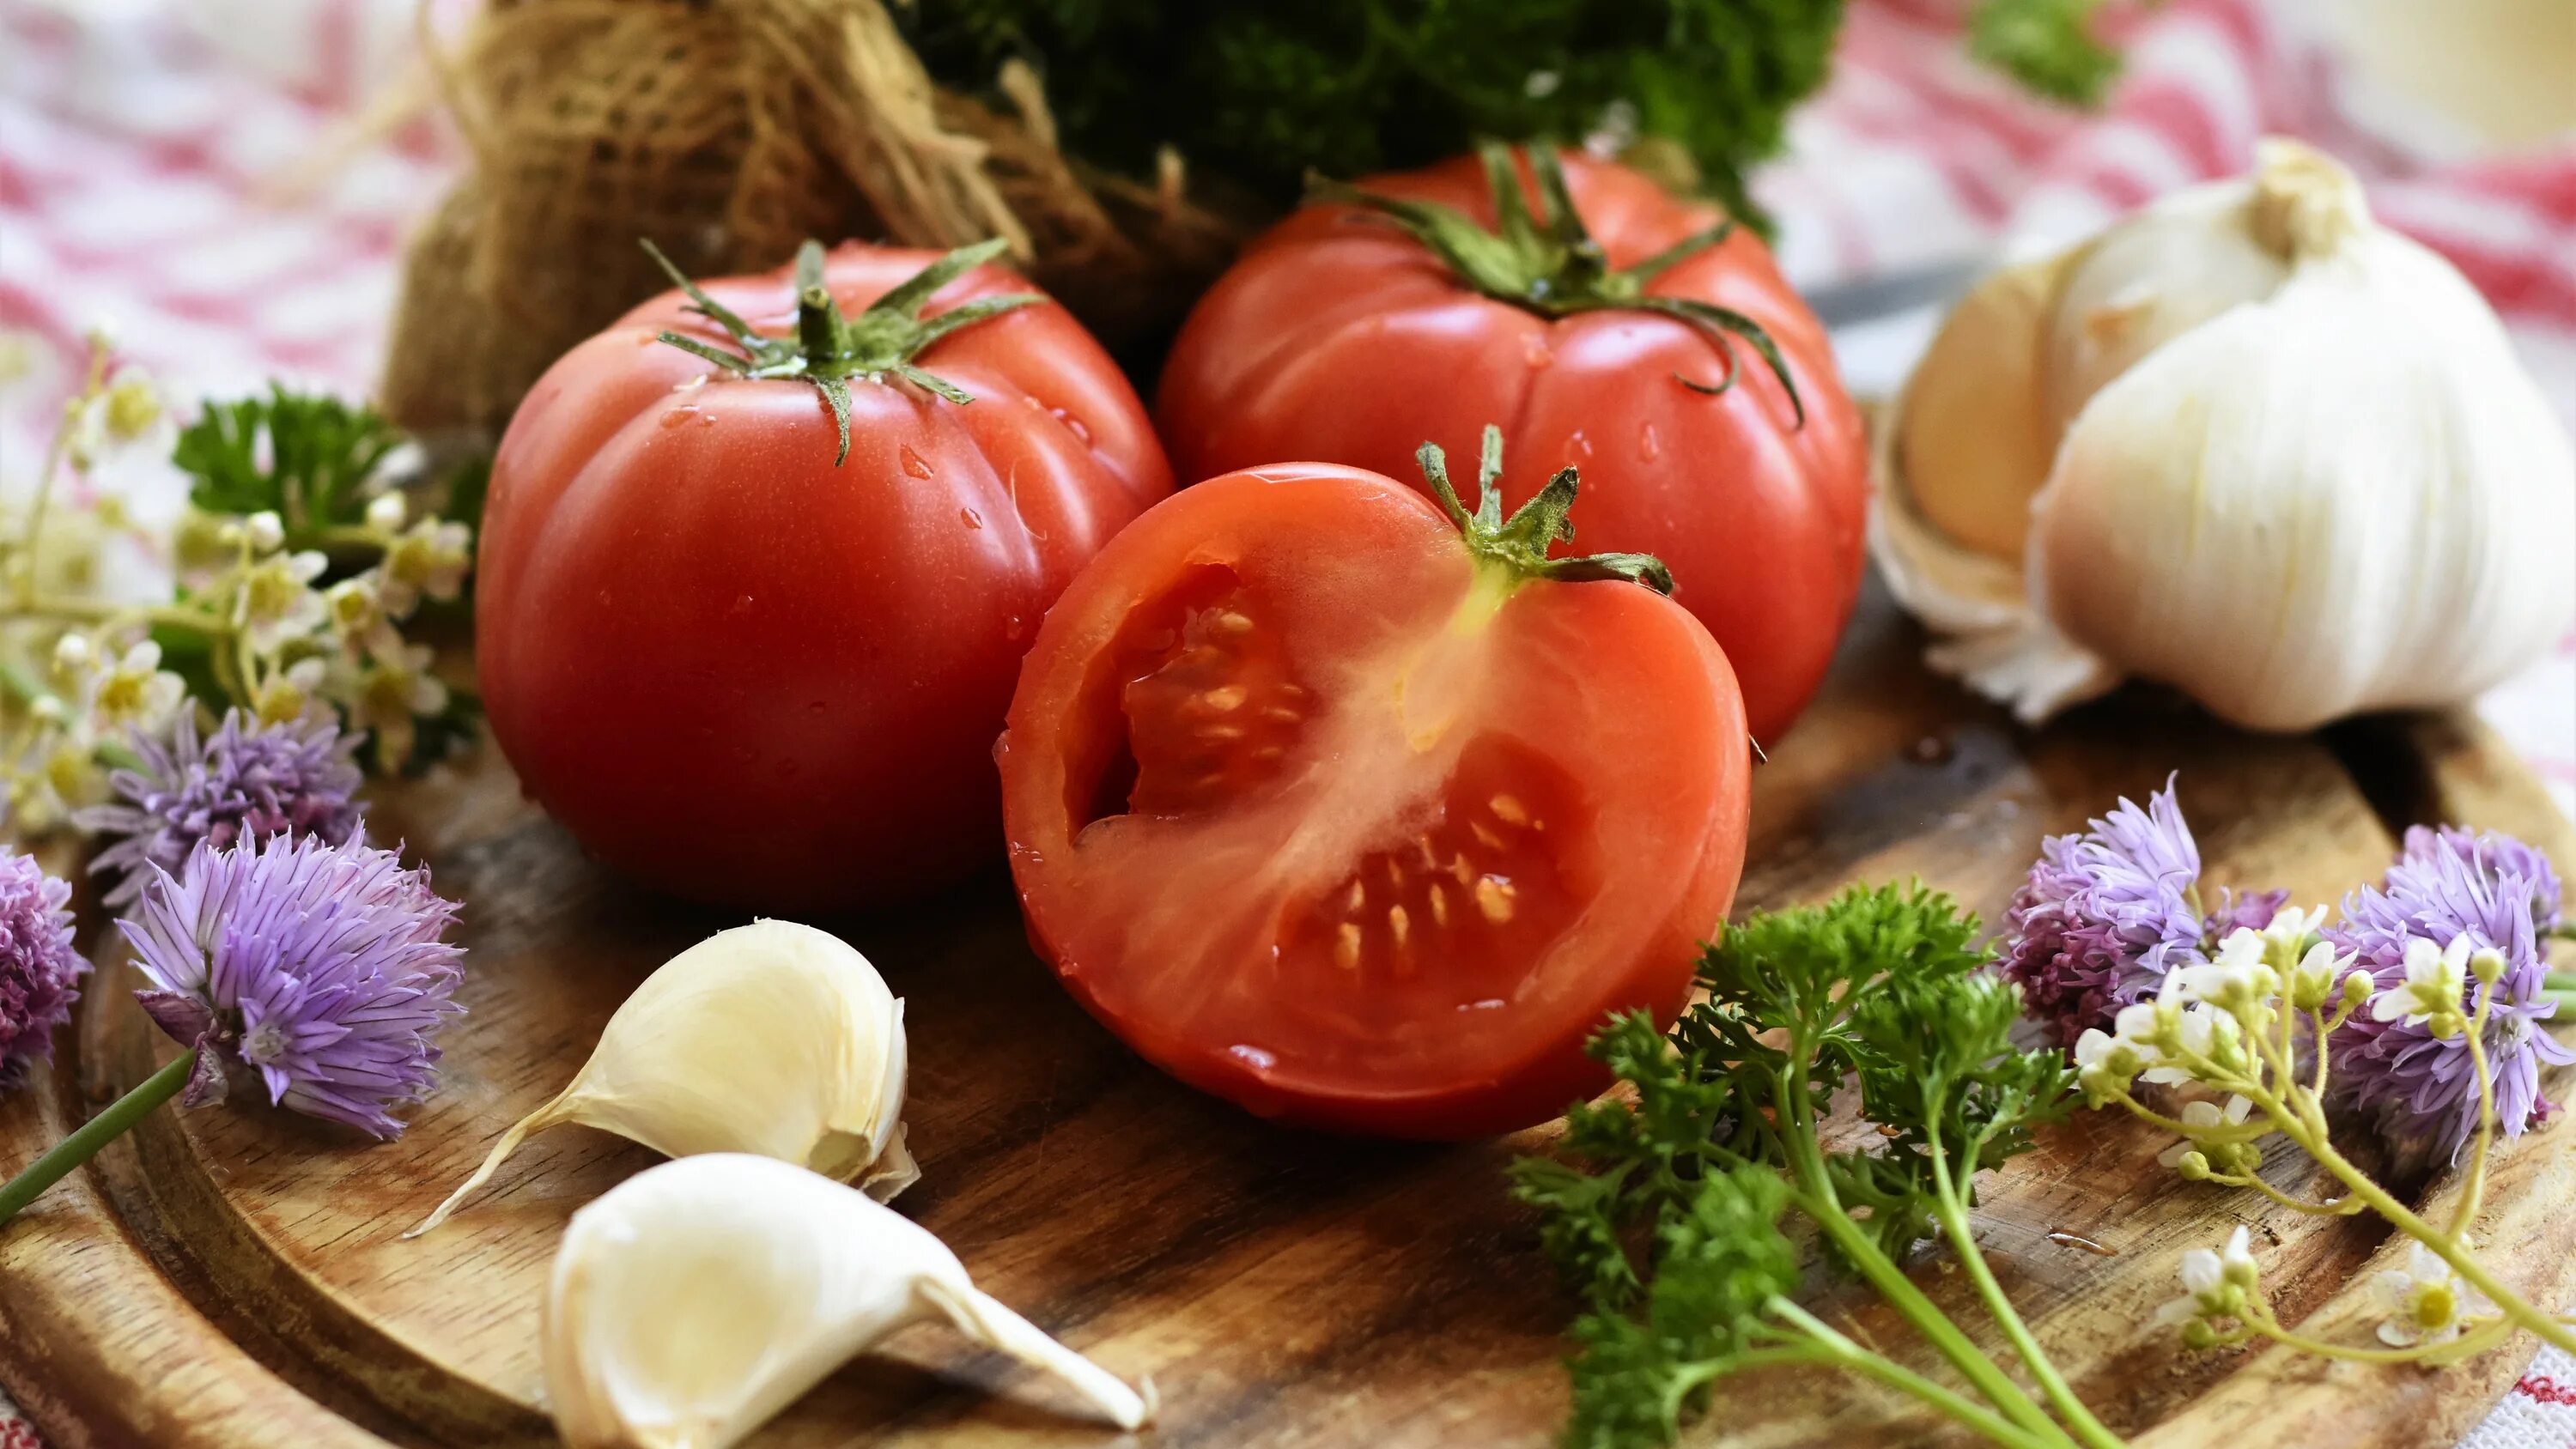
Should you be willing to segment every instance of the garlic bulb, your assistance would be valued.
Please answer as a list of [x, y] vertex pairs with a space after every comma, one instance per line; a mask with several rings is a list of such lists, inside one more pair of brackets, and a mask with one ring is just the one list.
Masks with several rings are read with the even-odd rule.
[[2359, 711], [2452, 704], [2504, 679], [2547, 647], [2575, 616], [2576, 453], [2484, 301], [2446, 261], [2370, 219], [2354, 177], [2330, 157], [2292, 141], [2265, 141], [2252, 177], [2181, 191], [2073, 249], [1997, 273], [1961, 303], [1917, 369], [1879, 441], [1871, 544], [1894, 594], [1940, 636], [1930, 659], [2035, 721], [2135, 676], [2170, 682], [2239, 726], [2296, 731]]
[[867, 1346], [909, 1324], [943, 1318], [969, 1337], [1061, 1378], [1112, 1423], [1133, 1430], [1151, 1417], [1150, 1400], [973, 1287], [957, 1258], [928, 1231], [859, 1192], [771, 1158], [718, 1152], [675, 1161], [644, 1171], [573, 1215], [555, 1261], [543, 1320], [543, 1361], [550, 1410], [565, 1441], [576, 1449], [718, 1449], [736, 1443]]
[[719, 1151], [751, 1152], [789, 1162], [839, 1180], [853, 1180], [884, 1201], [919, 1178], [900, 1124], [908, 1062], [901, 1005], [863, 954], [828, 933], [793, 922], [764, 920], [716, 934], [665, 963], [647, 978], [609, 1020], [590, 1059], [563, 1092], [506, 1131], [477, 1170], [408, 1237], [435, 1229], [531, 1132], [572, 1121], [612, 1131], [674, 1158]]

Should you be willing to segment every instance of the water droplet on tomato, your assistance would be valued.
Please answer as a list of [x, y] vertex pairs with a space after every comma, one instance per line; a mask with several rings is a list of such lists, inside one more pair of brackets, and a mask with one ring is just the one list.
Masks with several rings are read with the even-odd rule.
[[1082, 421], [1061, 407], [1050, 408], [1051, 412], [1079, 442], [1088, 445], [1092, 436], [1090, 431]]
[[916, 478], [928, 479], [934, 476], [934, 471], [929, 463], [907, 444], [899, 447], [899, 461], [904, 472]]
[[1024, 619], [1016, 614], [1007, 618], [1005, 628], [1005, 636], [1007, 640], [1016, 642], [1022, 638], [1027, 630]]
[[1660, 456], [1661, 448], [1659, 436], [1653, 424], [1647, 423], [1641, 429], [1638, 439], [1638, 451], [1641, 461], [1652, 462]]
[[982, 517], [976, 510], [970, 507], [961, 507], [960, 512], [961, 519], [970, 530], [981, 530], [984, 526]]
[[1541, 338], [1533, 336], [1525, 340], [1524, 347], [1525, 362], [1532, 369], [1542, 369], [1552, 365], [1554, 358], [1552, 348]]
[[684, 406], [674, 408], [663, 414], [658, 425], [665, 429], [672, 429], [682, 426], [692, 417], [699, 415], [700, 410], [693, 407]]
[[1235, 1044], [1228, 1048], [1229, 1054], [1258, 1071], [1267, 1071], [1276, 1065], [1276, 1057], [1268, 1051], [1251, 1045]]
[[712, 427], [716, 421], [716, 416], [710, 411], [698, 410], [698, 422], [701, 427]]
[[1595, 451], [1593, 445], [1584, 432], [1578, 428], [1569, 435], [1567, 442], [1568, 455], [1570, 459], [1578, 456], [1584, 459], [1593, 458]]
[[750, 594], [746, 593], [738, 596], [732, 607], [732, 612], [738, 615], [750, 612], [754, 605], [754, 597]]

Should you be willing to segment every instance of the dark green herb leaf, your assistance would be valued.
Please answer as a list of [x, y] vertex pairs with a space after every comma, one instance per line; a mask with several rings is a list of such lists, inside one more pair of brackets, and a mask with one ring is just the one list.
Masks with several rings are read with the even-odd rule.
[[352, 406], [335, 397], [295, 392], [273, 382], [268, 396], [208, 405], [203, 415], [180, 433], [173, 448], [173, 463], [195, 478], [190, 501], [205, 512], [244, 515], [274, 510], [286, 526], [291, 541], [316, 529], [361, 522], [368, 498], [364, 488], [388, 453], [403, 441], [403, 433], [369, 405]]

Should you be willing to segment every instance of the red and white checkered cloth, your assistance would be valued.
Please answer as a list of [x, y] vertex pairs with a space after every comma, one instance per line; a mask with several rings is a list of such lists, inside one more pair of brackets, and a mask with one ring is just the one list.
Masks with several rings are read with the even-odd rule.
[[[457, 164], [456, 147], [428, 120], [373, 135], [368, 110], [414, 77], [412, 0], [0, 0], [0, 326], [38, 338], [38, 375], [0, 390], [0, 490], [26, 487], [89, 325], [110, 321], [125, 356], [151, 369], [176, 397], [238, 395], [279, 374], [358, 393], [378, 372], [400, 238]], [[1964, 59], [1957, 36], [1964, 0], [1853, 0], [1833, 82], [1794, 122], [1791, 154], [1756, 185], [1782, 222], [1780, 253], [1792, 277], [1811, 289], [2072, 238], [2143, 199], [2186, 182], [2243, 170], [2257, 136], [2277, 131], [2316, 139], [2362, 171], [2379, 214], [2450, 256], [2502, 311], [2527, 361], [2576, 427], [2576, 136], [2516, 157], [2479, 157], [2373, 88], [2298, 19], [2291, 0], [2180, 0], [2116, 17], [2128, 54], [2123, 81], [2100, 113], [2042, 107]], [[2490, 695], [2483, 709], [2576, 810], [2576, 634], [2554, 659]], [[2576, 1449], [2576, 1361], [2547, 1352], [2466, 1449]], [[1862, 389], [1891, 386], [1931, 329], [1930, 315], [1844, 336], [1846, 366]], [[0, 1449], [31, 1439], [0, 1400]]]

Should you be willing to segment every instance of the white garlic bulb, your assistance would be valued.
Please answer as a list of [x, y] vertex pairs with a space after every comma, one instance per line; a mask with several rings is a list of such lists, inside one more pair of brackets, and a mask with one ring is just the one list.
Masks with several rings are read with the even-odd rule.
[[2253, 176], [2176, 193], [2074, 249], [1998, 273], [1961, 304], [1924, 358], [1880, 439], [1872, 547], [1895, 595], [1939, 635], [1931, 660], [2035, 721], [2135, 676], [2174, 684], [2221, 717], [2248, 728], [2297, 731], [2360, 711], [2455, 704], [2502, 680], [2543, 651], [2576, 617], [2576, 453], [2485, 302], [2446, 261], [2371, 220], [2354, 177], [2332, 158], [2293, 141], [2265, 141]]
[[1151, 1400], [975, 1288], [957, 1258], [927, 1230], [857, 1191], [771, 1158], [721, 1153], [676, 1160], [641, 1173], [573, 1215], [555, 1261], [544, 1312], [543, 1361], [550, 1412], [573, 1449], [722, 1449], [739, 1441], [870, 1344], [909, 1324], [943, 1318], [969, 1337], [1061, 1378], [1112, 1423], [1133, 1430], [1151, 1417]]
[[890, 1199], [920, 1175], [905, 1147], [901, 1120], [908, 1060], [901, 1004], [863, 955], [833, 935], [795, 922], [764, 920], [718, 933], [674, 957], [647, 978], [609, 1020], [589, 1060], [562, 1093], [505, 1131], [478, 1169], [408, 1237], [435, 1229], [531, 1132], [572, 1121], [611, 1131], [672, 1157], [724, 1151], [759, 1153], [859, 1185], [881, 1200]]

